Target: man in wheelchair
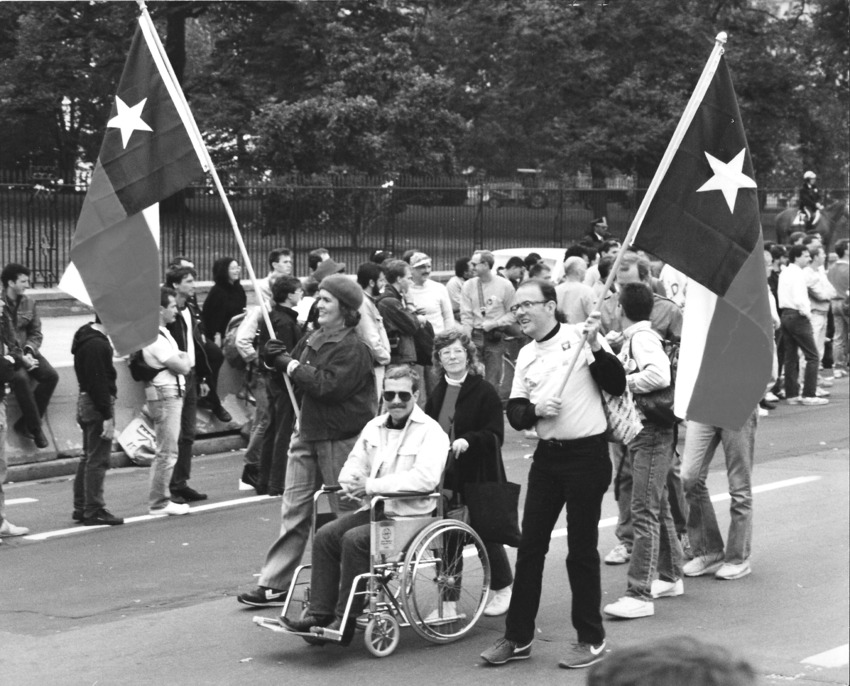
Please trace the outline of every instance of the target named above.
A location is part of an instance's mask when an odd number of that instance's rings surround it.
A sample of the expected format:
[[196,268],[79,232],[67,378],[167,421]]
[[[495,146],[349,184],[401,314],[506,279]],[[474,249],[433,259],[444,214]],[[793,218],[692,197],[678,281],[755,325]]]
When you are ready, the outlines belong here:
[[[353,613],[346,627],[341,626],[355,577],[370,570],[370,523],[369,496],[380,493],[431,492],[439,485],[449,448],[449,439],[437,422],[426,415],[417,405],[420,383],[418,373],[406,366],[393,366],[386,371],[383,398],[387,411],[366,424],[340,473],[338,481],[346,497],[362,501],[364,506],[319,528],[313,540],[309,611],[301,620],[282,619],[284,626],[292,631],[305,632],[321,627],[343,632],[343,646],[349,643],[354,630]],[[433,510],[435,501],[424,497],[420,499],[390,500],[385,501],[385,513],[396,516],[424,516]]]

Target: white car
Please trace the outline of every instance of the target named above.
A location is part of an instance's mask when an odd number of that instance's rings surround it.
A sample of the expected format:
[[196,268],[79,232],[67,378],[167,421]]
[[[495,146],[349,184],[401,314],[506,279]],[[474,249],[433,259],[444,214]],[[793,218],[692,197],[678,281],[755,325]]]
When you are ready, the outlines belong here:
[[539,254],[544,262],[551,270],[552,281],[557,284],[563,278],[564,272],[564,267],[563,265],[566,248],[520,247],[522,248],[512,248],[500,249],[492,251],[495,259],[494,272],[500,267],[504,267],[510,258],[516,256],[524,259],[528,254],[533,252]]

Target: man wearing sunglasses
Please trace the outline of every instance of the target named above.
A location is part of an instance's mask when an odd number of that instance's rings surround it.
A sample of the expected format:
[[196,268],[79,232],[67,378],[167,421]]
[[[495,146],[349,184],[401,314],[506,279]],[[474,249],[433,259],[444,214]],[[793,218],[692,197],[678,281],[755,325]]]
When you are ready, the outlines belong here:
[[[415,370],[401,365],[388,368],[384,381],[383,398],[387,411],[366,424],[340,473],[338,481],[347,497],[363,504],[358,511],[340,517],[317,530],[313,543],[309,611],[303,619],[293,620],[283,619],[284,624],[293,631],[305,632],[324,627],[343,632],[343,645],[349,644],[354,630],[354,616],[349,621],[350,626],[342,627],[342,620],[355,576],[369,571],[370,529],[369,496],[381,493],[402,492],[429,493],[439,484],[449,447],[449,438],[435,420],[427,416],[417,405],[421,381]],[[389,516],[423,516],[434,510],[433,499],[386,500],[385,511]]]

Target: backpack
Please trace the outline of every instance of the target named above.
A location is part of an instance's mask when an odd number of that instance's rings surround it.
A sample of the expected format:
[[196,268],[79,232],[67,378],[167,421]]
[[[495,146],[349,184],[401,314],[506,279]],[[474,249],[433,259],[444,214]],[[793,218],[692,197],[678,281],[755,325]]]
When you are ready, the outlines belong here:
[[228,322],[222,342],[222,351],[225,358],[234,369],[243,370],[248,366],[237,348],[236,341],[238,329],[246,315],[246,311],[236,315]]
[[[154,368],[149,365],[144,359],[142,350],[140,349],[130,354],[128,361],[128,365],[131,376],[135,381],[143,382],[147,383],[152,381],[165,367]],[[160,331],[157,335],[163,335]]]

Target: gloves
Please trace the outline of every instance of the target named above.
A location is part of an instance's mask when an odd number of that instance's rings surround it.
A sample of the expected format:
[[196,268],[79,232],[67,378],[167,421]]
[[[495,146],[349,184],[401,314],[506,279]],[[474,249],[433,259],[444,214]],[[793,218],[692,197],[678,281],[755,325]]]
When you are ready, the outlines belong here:
[[288,354],[285,344],[278,339],[270,339],[264,346],[262,355],[265,365],[270,368],[273,368],[281,372],[285,372],[287,366],[292,361],[292,357]]

